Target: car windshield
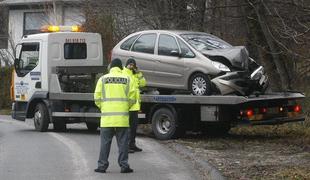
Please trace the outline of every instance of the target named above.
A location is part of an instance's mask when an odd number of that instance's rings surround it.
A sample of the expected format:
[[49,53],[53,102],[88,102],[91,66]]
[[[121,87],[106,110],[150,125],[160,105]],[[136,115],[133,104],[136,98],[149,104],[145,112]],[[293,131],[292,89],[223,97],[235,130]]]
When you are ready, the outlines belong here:
[[207,34],[182,34],[181,37],[193,47],[199,51],[206,50],[219,49],[223,49],[232,47],[233,46],[228,43],[215,36]]

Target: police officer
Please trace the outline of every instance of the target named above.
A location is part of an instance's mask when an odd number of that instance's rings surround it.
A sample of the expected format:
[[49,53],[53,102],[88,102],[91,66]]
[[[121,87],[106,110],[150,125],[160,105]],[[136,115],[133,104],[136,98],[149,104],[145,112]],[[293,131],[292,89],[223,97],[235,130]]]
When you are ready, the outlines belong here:
[[136,100],[136,93],[133,86],[134,84],[130,82],[130,78],[122,73],[122,62],[118,59],[114,59],[111,63],[109,73],[103,76],[98,80],[95,91],[94,95],[95,103],[101,111],[101,115],[100,126],[101,127],[100,134],[101,141],[100,152],[98,163],[98,167],[93,171],[101,173],[105,173],[109,165],[108,159],[110,151],[112,139],[115,134],[119,151],[118,163],[121,168],[121,173],[129,173],[133,172],[128,163],[128,147],[129,125],[129,110],[133,104]]
[[134,89],[136,94],[136,103],[131,107],[129,111],[130,132],[129,141],[129,153],[139,152],[143,150],[142,149],[136,146],[136,142],[135,140],[136,136],[136,132],[138,124],[138,112],[140,109],[141,100],[140,97],[140,88],[145,86],[146,85],[146,81],[142,73],[143,72],[138,71],[137,64],[136,66],[136,61],[131,58],[127,60],[126,65],[123,70],[123,73],[128,76],[129,76],[134,85]]

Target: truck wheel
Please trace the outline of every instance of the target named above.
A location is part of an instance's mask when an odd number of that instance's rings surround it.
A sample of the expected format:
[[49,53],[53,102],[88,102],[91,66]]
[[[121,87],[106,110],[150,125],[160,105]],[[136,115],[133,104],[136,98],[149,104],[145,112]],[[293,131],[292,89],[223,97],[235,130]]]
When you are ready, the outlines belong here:
[[48,131],[47,130],[49,125],[50,119],[49,121],[49,116],[47,108],[44,103],[38,103],[36,106],[34,114],[34,125],[36,130],[42,132]]
[[[86,125],[89,131],[93,132],[97,130],[99,126],[100,122],[100,117],[95,117],[97,118],[87,118],[86,121]],[[99,109],[95,107],[90,107],[87,112],[96,113],[100,113]]]
[[97,130],[99,126],[98,123],[96,123],[86,122],[86,125],[89,131],[93,131],[92,132]]
[[163,140],[167,140],[173,138],[175,138],[177,135],[177,118],[176,114],[171,111],[170,109],[166,108],[161,108],[157,110],[156,110],[152,117],[152,130],[157,139]]
[[206,75],[202,73],[197,73],[193,75],[192,75],[190,79],[189,80],[189,88],[190,92],[194,95],[210,95],[212,91],[211,90],[211,83],[207,75]]
[[65,123],[64,119],[60,118],[55,118],[53,122],[54,130],[57,131],[61,132],[66,131],[66,121]]

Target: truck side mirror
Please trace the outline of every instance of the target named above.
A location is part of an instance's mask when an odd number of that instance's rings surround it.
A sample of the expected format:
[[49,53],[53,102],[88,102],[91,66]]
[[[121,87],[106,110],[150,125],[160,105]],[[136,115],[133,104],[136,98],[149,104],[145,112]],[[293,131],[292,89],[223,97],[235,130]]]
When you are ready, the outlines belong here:
[[14,53],[15,59],[15,60],[18,59],[22,48],[22,44],[20,43],[16,45],[14,51],[15,55]]

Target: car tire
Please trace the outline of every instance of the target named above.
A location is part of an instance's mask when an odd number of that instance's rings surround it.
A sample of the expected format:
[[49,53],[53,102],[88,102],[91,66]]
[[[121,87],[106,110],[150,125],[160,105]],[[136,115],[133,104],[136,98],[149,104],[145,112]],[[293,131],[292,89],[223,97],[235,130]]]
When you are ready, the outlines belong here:
[[189,80],[189,91],[194,95],[211,95],[212,93],[211,87],[211,83],[207,75],[206,75],[202,73],[197,73],[193,75],[192,75]]
[[36,130],[40,132],[46,132],[48,128],[50,120],[49,121],[49,116],[47,108],[44,103],[38,103],[36,106],[34,113],[34,125]]

